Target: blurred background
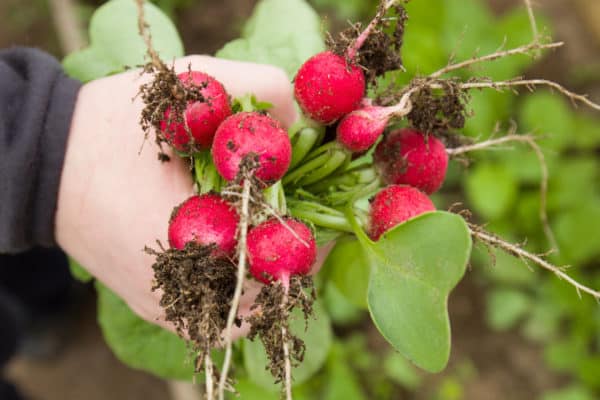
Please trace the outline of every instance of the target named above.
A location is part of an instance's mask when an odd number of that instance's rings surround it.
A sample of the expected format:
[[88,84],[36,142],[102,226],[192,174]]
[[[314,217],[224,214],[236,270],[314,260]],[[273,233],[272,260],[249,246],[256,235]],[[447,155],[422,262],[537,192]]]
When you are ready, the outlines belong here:
[[[331,284],[325,290],[326,309],[334,322],[336,338],[324,369],[300,389],[313,399],[424,399],[445,400],[508,399],[587,400],[600,399],[600,307],[592,298],[578,296],[575,290],[548,274],[500,252],[491,258],[486,249],[476,247],[468,273],[449,300],[454,339],[450,365],[441,375],[423,374],[391,350],[375,330],[364,310],[357,308]],[[505,133],[509,121],[516,121],[519,131],[539,134],[550,172],[548,212],[560,251],[550,257],[557,264],[571,266],[570,273],[593,288],[600,288],[600,115],[576,108],[559,96],[542,89],[532,94],[474,92],[470,106],[474,113],[463,133],[484,140],[502,122]],[[118,361],[106,346],[95,321],[95,303],[91,289],[63,330],[63,345],[46,357],[18,356],[5,372],[31,399],[47,400],[114,399],[175,399],[178,388],[143,372],[133,371]],[[532,35],[521,0],[413,0],[408,7],[410,16],[403,56],[409,73],[429,73],[444,65],[452,54],[460,59],[499,48],[527,43]],[[529,250],[542,253],[550,247],[538,219],[540,167],[531,149],[517,147],[475,155],[469,167],[455,163],[441,193],[435,200],[442,209],[460,199],[487,228],[515,242],[526,241]],[[500,79],[521,76],[551,79],[600,102],[600,0],[536,0],[535,9],[545,33],[567,45],[539,59],[521,58],[498,62],[472,72]],[[0,0],[0,48],[19,45],[40,47],[59,58],[86,44],[86,26],[94,10],[104,2],[99,0]],[[256,1],[252,0],[156,0],[156,4],[173,18],[182,36],[187,53],[211,54],[238,35]],[[368,0],[310,0],[323,17],[323,28],[335,32],[348,26],[346,21],[369,20],[376,2]],[[261,399],[260,390],[241,398]]]

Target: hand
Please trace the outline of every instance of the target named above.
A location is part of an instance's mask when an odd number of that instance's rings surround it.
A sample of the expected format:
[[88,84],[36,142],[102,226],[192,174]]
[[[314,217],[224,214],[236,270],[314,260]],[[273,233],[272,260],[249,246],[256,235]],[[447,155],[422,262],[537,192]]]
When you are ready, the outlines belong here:
[[[138,122],[143,105],[137,94],[140,86],[151,78],[146,75],[140,76],[140,71],[131,71],[88,83],[80,90],[73,118],[61,180],[56,218],[56,237],[60,246],[100,281],[124,299],[134,312],[144,319],[174,331],[173,326],[164,320],[164,313],[159,305],[160,293],[151,292],[154,257],[143,252],[144,246],[154,246],[157,239],[166,244],[168,221],[172,209],[193,194],[193,181],[187,164],[174,155],[169,163],[160,163],[157,158],[158,150],[150,139],[143,146],[144,134]],[[236,98],[252,92],[259,100],[273,103],[272,115],[287,127],[297,119],[290,82],[282,70],[271,66],[222,60],[205,56],[190,56],[175,61],[175,72],[185,72],[190,64],[192,69],[204,71],[223,83],[230,95]],[[241,313],[247,313],[261,284],[249,282],[240,306]],[[243,326],[234,333],[236,337],[243,335],[248,328]],[[328,252],[320,251],[317,269]]]

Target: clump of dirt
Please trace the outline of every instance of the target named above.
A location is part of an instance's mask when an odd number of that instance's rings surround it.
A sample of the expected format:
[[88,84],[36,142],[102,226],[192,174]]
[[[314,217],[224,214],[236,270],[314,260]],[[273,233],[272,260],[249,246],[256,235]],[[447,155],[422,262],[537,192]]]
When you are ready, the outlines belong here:
[[[196,372],[200,372],[205,355],[213,348],[219,346],[221,332],[225,329],[228,315],[236,284],[236,266],[227,258],[215,256],[216,246],[204,246],[190,241],[183,250],[171,249],[156,251],[146,247],[146,252],[157,257],[153,267],[155,278],[153,290],[161,289],[163,293],[160,302],[166,313],[166,320],[174,324],[180,337],[188,337],[190,345],[196,356]],[[235,323],[239,326],[242,321],[238,319]]]
[[[459,87],[453,80],[440,80],[439,82],[442,87],[440,90],[434,90],[424,85],[411,96],[412,109],[407,117],[413,127],[423,132],[431,133],[441,136],[448,136],[449,133],[463,128],[465,124],[467,113],[466,105],[469,99],[467,92]],[[413,82],[413,85],[420,85],[419,82]]]
[[[153,63],[145,65],[143,72],[153,74],[153,80],[140,86],[139,94],[145,106],[141,113],[140,124],[147,138],[153,129],[155,134],[155,142],[160,147],[159,157],[160,161],[168,161],[169,157],[162,151],[162,143],[167,141],[167,135],[174,136],[176,124],[183,124],[190,139],[188,143],[192,144],[189,148],[188,152],[194,151],[191,132],[185,123],[184,112],[189,102],[206,102],[201,93],[203,86],[196,85],[191,81],[182,82],[175,72],[173,67],[167,68],[163,63],[161,68],[157,68]],[[168,109],[168,119],[164,120]]]
[[[377,24],[357,53],[357,60],[347,60],[351,62],[355,62],[364,68],[368,84],[375,84],[377,77],[381,76],[388,71],[402,69],[403,67],[401,56],[405,26],[408,16],[404,7],[400,4],[394,6],[386,13],[382,2],[379,7],[375,20]],[[333,52],[341,56],[345,56],[348,48],[352,46],[363,30],[361,23],[357,23],[339,33],[337,39],[329,34],[326,40],[327,47]]]
[[298,365],[304,360],[305,344],[302,339],[290,332],[289,325],[291,311],[298,306],[302,311],[306,324],[313,314],[313,304],[316,298],[316,294],[312,278],[307,276],[301,277],[297,276],[291,278],[288,293],[279,282],[263,287],[251,309],[255,312],[245,320],[252,326],[248,336],[250,340],[260,339],[264,346],[269,362],[266,368],[270,371],[275,379],[275,383],[283,382],[285,378],[285,363],[284,344],[289,344],[289,355],[292,366]]

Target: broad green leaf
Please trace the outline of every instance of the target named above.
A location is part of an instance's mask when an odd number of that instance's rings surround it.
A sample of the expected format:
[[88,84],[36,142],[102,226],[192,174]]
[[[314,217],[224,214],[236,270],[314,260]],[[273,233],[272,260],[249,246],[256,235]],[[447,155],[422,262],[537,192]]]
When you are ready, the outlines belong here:
[[368,304],[373,321],[382,334],[394,348],[421,368],[433,372],[441,371],[447,364],[450,352],[450,325],[447,310],[447,304],[449,293],[464,275],[471,248],[471,237],[465,222],[459,215],[445,212],[434,212],[425,214],[400,225],[383,235],[379,242],[365,243],[368,239],[363,235],[363,243],[372,267],[368,291]]
[[466,195],[469,203],[477,213],[487,220],[495,220],[501,218],[506,215],[517,198],[518,190],[518,186],[516,181],[510,172],[501,164],[481,163],[471,170],[466,180],[465,184]]
[[580,202],[577,207],[562,213],[556,217],[553,226],[560,250],[558,257],[560,264],[576,265],[591,261],[600,254],[600,249],[597,239],[600,235],[600,199],[596,198],[589,198],[584,202]]
[[600,388],[600,382],[597,377],[600,376],[600,356],[596,354],[591,354],[587,353],[579,362],[577,365],[577,375],[580,381],[588,387],[596,389]]
[[398,353],[391,353],[386,356],[383,367],[386,374],[389,377],[394,381],[406,388],[414,391],[419,387],[422,381],[422,378],[417,371],[414,366]]
[[369,267],[363,249],[357,239],[352,236],[347,236],[338,240],[324,263],[323,269],[328,273],[331,280],[348,301],[358,307],[365,309],[367,308],[367,290],[369,279]]
[[70,257],[69,258],[69,265],[70,271],[74,278],[75,278],[80,281],[84,282],[88,282],[92,280],[93,276],[86,270],[76,261]]
[[[233,400],[281,400],[281,395],[279,393],[268,390],[253,383],[247,378],[239,379],[235,384],[235,389],[236,393],[228,393],[227,398]],[[305,388],[302,386],[293,389],[292,393],[295,400],[308,400],[313,398],[307,395]]]
[[289,77],[293,77],[298,69],[305,60],[324,49],[324,44],[321,32],[321,20],[311,7],[303,0],[262,0],[258,4],[243,30],[241,37],[227,44],[216,53],[218,57],[235,60],[248,61],[275,65],[284,69]]
[[467,106],[467,111],[473,115],[467,119],[464,130],[464,134],[470,136],[483,140],[492,135],[499,120],[504,120],[510,108],[510,97],[508,93],[503,93],[489,90],[487,91],[474,91],[470,92],[470,100]]
[[355,21],[368,16],[375,11],[377,0],[312,0],[311,2],[317,7],[324,8],[330,8],[335,10],[335,16],[342,20],[348,20]]
[[[345,325],[355,323],[361,320],[364,316],[363,311],[347,300],[345,296],[340,293],[336,286],[332,283],[328,281],[324,294],[323,301],[329,316],[334,324],[339,325]],[[366,298],[366,292],[365,294],[365,300]]]
[[[322,306],[317,301],[314,308],[315,318],[308,321],[308,327],[306,331],[304,318],[298,309],[294,310],[291,317],[290,331],[300,337],[306,343],[306,350],[304,361],[298,366],[292,369],[293,384],[298,385],[304,382],[317,372],[325,364],[332,341],[332,333],[330,321]],[[253,341],[244,339],[243,348],[244,364],[250,380],[255,384],[272,391],[280,390],[279,386],[274,384],[274,378],[266,368],[267,364],[267,359],[263,345],[258,338]]]
[[527,295],[520,290],[514,289],[496,289],[487,294],[486,318],[491,327],[497,330],[505,330],[509,329],[523,317],[529,309],[531,300]]
[[592,118],[591,116],[583,115],[577,115],[574,120],[573,141],[575,146],[581,149],[592,149],[600,145],[600,122],[596,113],[596,118]]
[[593,400],[598,398],[583,385],[575,384],[566,388],[546,393],[541,400]]
[[325,400],[336,400],[340,399],[349,400],[362,400],[366,399],[362,391],[356,375],[350,366],[348,355],[344,353],[344,349],[342,343],[337,343],[332,349],[332,354],[327,363],[327,382],[321,398]]
[[572,140],[575,123],[572,113],[565,100],[556,94],[548,91],[538,90],[537,92],[526,97],[519,109],[520,111],[521,130],[528,132],[534,132],[547,137],[539,142],[545,147],[554,150],[561,150]]
[[554,169],[551,174],[549,183],[548,204],[549,210],[558,211],[562,211],[574,208],[580,208],[585,199],[593,199],[599,192],[598,184],[600,177],[600,164],[596,156],[585,156],[581,155],[576,158],[562,158],[559,167]]
[[164,378],[182,380],[191,380],[193,375],[192,357],[189,352],[184,341],[174,334],[143,320],[133,313],[124,301],[103,285],[97,282],[96,287],[98,294],[98,321],[106,341],[118,358],[123,362],[133,368],[147,371]]
[[[111,0],[97,9],[91,20],[89,29],[90,47],[69,55],[63,60],[63,65],[68,75],[85,82],[122,71],[126,68],[139,66],[146,62],[146,46],[138,31],[138,16],[136,3],[132,0]],[[144,10],[146,20],[149,25],[153,46],[161,58],[167,63],[184,54],[182,42],[174,25],[162,11],[150,3],[145,3]]]
[[584,338],[577,337],[572,337],[550,342],[544,350],[544,359],[548,366],[557,371],[563,372],[567,372],[571,370],[576,370],[581,361],[586,355],[588,346]]

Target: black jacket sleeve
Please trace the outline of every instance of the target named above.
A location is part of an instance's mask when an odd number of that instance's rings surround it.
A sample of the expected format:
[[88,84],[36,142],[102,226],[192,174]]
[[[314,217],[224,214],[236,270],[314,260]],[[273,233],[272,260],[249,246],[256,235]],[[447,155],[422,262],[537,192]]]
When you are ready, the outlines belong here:
[[0,253],[12,253],[22,251],[36,245],[54,246],[54,220],[57,203],[58,190],[71,119],[80,84],[64,75],[60,64],[52,57],[38,50],[23,48],[0,50]]

